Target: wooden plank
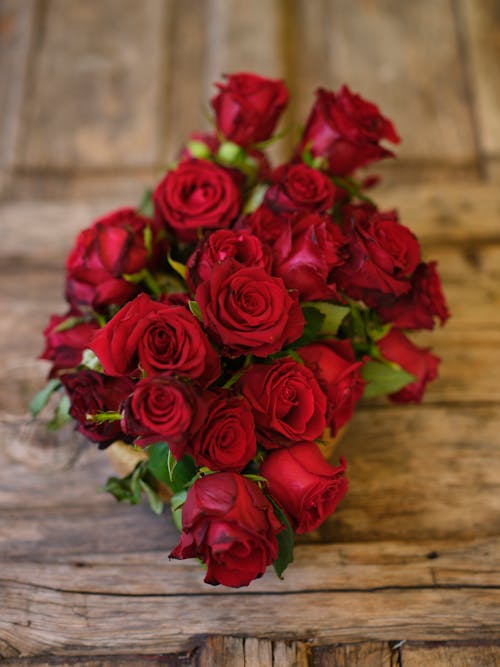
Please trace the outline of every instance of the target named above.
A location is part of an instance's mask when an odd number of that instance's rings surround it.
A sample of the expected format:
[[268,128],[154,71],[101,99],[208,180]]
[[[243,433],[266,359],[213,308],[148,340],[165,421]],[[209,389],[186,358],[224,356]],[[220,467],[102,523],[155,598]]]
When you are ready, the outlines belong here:
[[474,143],[470,111],[466,97],[464,79],[460,61],[452,4],[447,0],[422,0],[417,3],[402,3],[395,0],[364,0],[354,3],[349,0],[325,0],[319,2],[295,1],[295,26],[292,41],[292,71],[297,72],[296,103],[298,118],[301,122],[312,101],[312,87],[320,83],[334,90],[345,82],[354,90],[379,104],[384,113],[393,119],[403,139],[402,146],[397,152],[403,160],[420,160],[472,162],[477,159]]
[[500,44],[500,6],[497,0],[483,0],[479,3],[472,0],[460,0],[459,4],[461,11],[459,12],[462,22],[462,28],[467,44],[468,64],[470,68],[470,77],[475,101],[480,143],[482,149],[486,155],[494,155],[500,158],[500,85],[499,80]]
[[191,659],[190,653],[174,654],[158,656],[130,655],[110,656],[100,655],[94,658],[86,656],[66,657],[62,658],[52,656],[29,658],[18,657],[2,661],[2,667],[72,667],[76,665],[80,667],[182,667],[196,666]]
[[312,651],[312,658],[314,667],[396,667],[396,656],[387,642],[360,642],[349,644],[345,644],[334,646],[324,646],[314,647]]
[[66,168],[75,167],[143,166],[156,162],[159,156],[158,141],[160,122],[159,103],[165,72],[162,47],[166,25],[168,4],[158,0],[148,0],[138,3],[133,0],[107,0],[97,3],[82,3],[77,0],[54,0],[47,4],[37,51],[34,55],[36,66],[30,86],[30,103],[26,107],[17,162],[22,167]]
[[447,645],[437,646],[432,643],[421,645],[410,643],[405,644],[402,648],[402,664],[406,667],[498,667],[500,663],[500,645],[496,643],[478,641],[471,645],[467,645],[463,642],[456,645]]

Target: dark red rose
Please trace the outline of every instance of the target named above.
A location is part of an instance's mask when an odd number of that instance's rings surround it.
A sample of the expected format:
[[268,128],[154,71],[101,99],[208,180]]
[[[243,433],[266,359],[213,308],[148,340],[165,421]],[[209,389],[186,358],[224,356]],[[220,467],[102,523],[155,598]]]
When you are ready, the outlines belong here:
[[187,282],[191,289],[195,290],[200,283],[210,279],[214,265],[221,263],[229,258],[233,259],[243,266],[253,266],[271,269],[272,257],[268,245],[263,245],[257,236],[248,231],[244,230],[237,232],[230,230],[218,230],[208,235],[197,247],[187,262]]
[[343,476],[347,465],[343,459],[337,468],[326,462],[317,445],[313,442],[306,442],[284,449],[276,450],[268,454],[261,467],[260,474],[266,478],[269,484],[269,492],[288,513],[296,533],[300,534],[316,529],[333,512],[348,490],[348,480]]
[[48,324],[43,333],[45,337],[45,348],[40,357],[53,362],[49,377],[57,377],[61,372],[76,368],[82,362],[82,353],[89,345],[99,325],[94,321],[77,323],[74,327],[60,331],[56,330],[69,318],[82,316],[76,311],[69,311],[65,316],[52,315]]
[[434,329],[434,318],[438,318],[443,326],[450,316],[442,289],[436,262],[420,263],[411,278],[411,290],[389,305],[383,305],[377,309],[384,322],[392,322],[397,328],[408,329]]
[[87,418],[100,412],[117,412],[123,402],[134,389],[134,383],[131,379],[111,377],[91,370],[82,370],[78,372],[62,375],[61,381],[65,388],[71,402],[70,414],[78,423],[77,430],[89,439],[98,443],[100,448],[104,448],[116,440],[127,439],[127,436],[123,433],[120,420],[101,422],[93,421]]
[[333,205],[335,194],[335,187],[325,174],[301,163],[283,164],[276,169],[273,175],[273,183],[265,193],[264,204],[274,212],[294,213],[300,211],[321,212],[330,209]]
[[242,196],[231,175],[227,170],[211,162],[197,159],[192,159],[180,163],[176,169],[169,171],[155,189],[153,197],[156,215],[169,227],[180,241],[192,242],[197,240],[199,229],[211,229],[228,228],[239,214],[242,202]]
[[170,373],[195,380],[204,386],[212,383],[220,373],[219,357],[210,344],[197,319],[184,306],[173,306],[154,301],[145,294],[141,294],[121,309],[96,335],[90,346],[99,359],[106,373],[115,376],[137,374],[140,368],[149,376]]
[[395,212],[380,212],[366,205],[344,207],[344,229],[349,241],[349,260],[332,272],[332,279],[352,298],[365,300],[371,307],[376,304],[381,295],[389,294],[398,296],[409,291],[411,287],[410,278],[420,261],[420,249],[417,239],[408,228],[399,223]]
[[242,396],[232,396],[225,392],[219,394],[214,401],[209,403],[208,416],[201,427],[194,436],[190,438],[188,451],[198,466],[205,466],[215,471],[228,471],[239,472],[252,460],[256,453],[255,424],[249,404]]
[[298,349],[299,354],[308,368],[312,371],[328,400],[327,415],[327,421],[333,436],[352,417],[356,403],[362,397],[366,383],[359,372],[364,362],[356,360],[349,340],[338,341],[328,340],[307,345]]
[[271,136],[278,120],[288,101],[288,90],[282,81],[265,78],[254,74],[244,73],[237,73],[226,76],[227,84],[217,83],[219,93],[210,101],[215,113],[215,119],[217,128],[225,138],[239,145],[244,146],[266,140]]
[[[159,243],[159,230],[156,222],[138,214],[133,208],[121,208],[98,220],[89,228],[82,231],[78,236],[75,244],[68,256],[66,264],[67,275],[66,286],[66,297],[73,306],[89,306],[96,310],[100,310],[110,305],[121,305],[136,295],[140,290],[140,286],[127,281],[122,275],[137,273],[147,267],[151,268],[157,265],[160,245],[165,251],[165,244]],[[151,230],[153,253],[147,248],[146,236],[148,227]]]
[[135,387],[133,393],[127,400],[122,407],[123,416],[122,421],[123,430],[134,438],[140,438],[136,443],[140,446],[145,446],[159,440],[167,440],[171,451],[175,458],[180,460],[183,456],[187,438],[190,432],[194,430],[201,424],[207,413],[206,403],[190,384],[172,377],[164,376],[158,376],[140,380]]
[[290,224],[290,220],[292,216],[286,213],[276,213],[272,211],[265,205],[261,205],[252,213],[239,221],[237,226],[244,229],[248,229],[261,240],[261,242],[272,246],[276,240],[286,231]]
[[314,439],[322,434],[326,424],[325,417],[327,405],[326,396],[321,390],[312,372],[305,366],[289,358],[283,358],[268,364],[256,364],[243,374],[239,382],[240,391],[248,401],[253,412],[258,434],[258,440],[264,447],[271,449],[290,445],[296,442]]
[[182,531],[180,542],[170,554],[171,559],[199,558],[208,566],[204,582],[214,585],[221,584],[232,587],[246,586],[253,580],[262,576],[267,568],[277,557],[278,547],[276,536],[283,528],[275,516],[271,504],[255,482],[233,472],[218,472],[197,480],[189,490],[182,512]]
[[332,222],[330,216],[315,214],[307,214],[287,223],[284,233],[273,243],[272,250],[274,259],[273,272],[283,279],[287,288],[297,290],[301,300],[335,299],[340,300],[335,284],[328,281],[332,269],[343,264],[347,255],[347,239],[338,225]]
[[416,377],[415,381],[389,396],[392,401],[400,403],[420,403],[423,397],[427,383],[435,379],[438,375],[438,366],[441,359],[430,353],[429,349],[420,348],[413,343],[398,329],[391,329],[391,331],[377,343],[381,354],[386,359],[399,365],[405,370]]
[[385,139],[393,143],[399,143],[400,140],[391,121],[380,114],[378,107],[360,96],[352,93],[347,86],[343,86],[338,93],[319,89],[316,94],[316,101],[308,118],[298,151],[308,148],[314,156],[323,156],[327,158],[330,172],[338,176],[348,175],[358,168],[377,160],[393,156],[392,152],[379,145],[379,141]]
[[296,296],[289,294],[281,278],[272,277],[264,269],[256,267],[243,267],[231,259],[223,263],[215,266],[210,280],[199,285],[196,292],[196,299],[202,312],[204,325],[213,338],[222,346],[224,355],[233,356],[253,354],[259,357],[265,357],[280,350],[284,345],[298,339],[302,333],[304,325],[304,318]]

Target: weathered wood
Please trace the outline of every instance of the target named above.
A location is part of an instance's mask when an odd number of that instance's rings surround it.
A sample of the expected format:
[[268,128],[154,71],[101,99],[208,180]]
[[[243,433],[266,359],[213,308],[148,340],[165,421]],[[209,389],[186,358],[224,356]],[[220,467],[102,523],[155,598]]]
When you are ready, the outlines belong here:
[[500,663],[500,647],[499,643],[481,642],[477,641],[470,646],[462,642],[456,644],[436,646],[432,643],[417,645],[411,642],[406,644],[402,647],[402,664],[406,667],[498,667]]
[[321,83],[334,90],[344,82],[364,96],[377,102],[384,113],[393,119],[403,139],[402,146],[397,151],[402,160],[428,160],[470,162],[477,159],[474,143],[471,118],[459,54],[452,4],[446,0],[426,0],[415,3],[401,3],[394,0],[363,1],[354,3],[349,0],[324,0],[320,2],[297,0],[294,4],[296,26],[289,51],[292,55],[291,71],[297,77],[296,94],[296,108],[300,120],[311,104],[313,87]]
[[499,66],[500,58],[500,6],[497,0],[483,0],[479,3],[472,0],[460,0],[460,15],[462,22],[462,28],[467,44],[468,65],[470,69],[470,76],[474,97],[477,123],[481,148],[486,155],[500,156],[500,70]]
[[312,660],[314,667],[396,667],[397,654],[391,650],[390,645],[385,642],[373,642],[360,642],[335,646],[320,646],[312,649]]
[[[20,166],[58,168],[79,167],[140,166],[148,165],[158,160],[159,102],[165,72],[162,49],[168,4],[157,0],[148,0],[138,3],[133,0],[109,0],[90,4],[72,0],[55,0],[45,4],[47,11],[39,28],[40,37],[30,84],[29,104],[24,106],[24,118],[17,162]],[[104,30],[102,26],[113,26],[113,30]]]
[[160,656],[128,655],[112,656],[100,655],[97,657],[80,656],[72,657],[67,656],[63,658],[53,656],[29,658],[18,658],[2,660],[2,667],[72,667],[76,665],[80,667],[189,667],[195,667],[195,658],[191,658],[191,652],[165,655]]

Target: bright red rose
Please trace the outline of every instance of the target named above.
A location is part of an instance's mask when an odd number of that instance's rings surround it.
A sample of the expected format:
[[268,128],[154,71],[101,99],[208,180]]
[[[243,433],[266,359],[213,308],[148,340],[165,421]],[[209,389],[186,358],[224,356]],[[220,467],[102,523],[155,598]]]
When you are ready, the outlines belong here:
[[288,289],[294,289],[298,291],[301,300],[340,299],[335,284],[329,282],[330,273],[334,268],[343,264],[347,255],[347,239],[338,225],[332,222],[330,216],[315,214],[306,214],[301,217],[288,222],[281,236],[273,243],[272,250],[274,261],[273,268],[275,274],[281,277]]
[[[98,220],[89,228],[82,231],[78,236],[75,244],[68,256],[66,264],[67,275],[66,286],[66,298],[73,306],[89,306],[96,310],[101,310],[110,305],[121,305],[136,295],[140,290],[140,285],[126,281],[123,275],[137,273],[147,267],[152,268],[157,264],[159,252],[159,231],[157,223],[139,214],[132,208],[121,208]],[[152,233],[153,255],[149,252],[145,239],[148,227]]]
[[122,406],[122,425],[125,432],[134,438],[140,438],[135,443],[143,447],[159,440],[167,440],[171,451],[175,458],[180,460],[183,456],[187,438],[190,432],[198,427],[206,416],[206,403],[190,384],[172,377],[164,376],[158,376],[140,380],[135,387],[133,393]]
[[248,229],[264,243],[272,246],[277,239],[288,229],[292,216],[285,213],[276,213],[270,210],[267,206],[263,204],[256,209],[253,213],[239,220],[237,226],[244,229]]
[[197,159],[190,159],[179,164],[176,169],[169,171],[155,189],[153,196],[156,214],[172,231],[180,241],[192,242],[197,240],[199,229],[210,229],[228,228],[239,214],[242,202],[242,196],[231,175],[227,170],[211,162]]
[[434,329],[434,318],[438,318],[443,326],[450,316],[442,289],[436,262],[419,264],[411,280],[411,289],[408,293],[403,295],[390,305],[379,306],[378,311],[384,322],[392,322],[397,328],[408,329]]
[[308,368],[312,371],[328,400],[327,413],[327,421],[333,436],[352,417],[356,403],[362,397],[366,383],[363,379],[360,372],[363,362],[356,361],[351,344],[348,340],[338,341],[329,340],[310,344],[298,349],[298,353]]
[[183,559],[198,557],[208,566],[204,582],[214,585],[221,584],[232,587],[246,586],[253,580],[262,576],[267,568],[278,556],[278,546],[276,535],[284,528],[275,516],[271,504],[261,491],[257,484],[240,475],[229,472],[220,472],[198,479],[189,490],[182,512],[182,531],[180,542],[170,554],[171,558]]
[[358,168],[377,160],[393,156],[392,152],[380,146],[379,141],[385,139],[393,143],[399,143],[400,139],[391,121],[380,114],[378,107],[360,96],[352,93],[346,85],[337,93],[318,88],[316,101],[308,118],[298,151],[300,153],[307,148],[316,156],[325,156],[328,160],[330,173],[339,176],[348,175]]
[[330,179],[323,173],[300,163],[283,164],[273,172],[273,183],[265,193],[264,203],[274,212],[294,213],[298,211],[311,212],[324,212],[333,206],[335,195],[335,188]]
[[278,120],[288,101],[288,90],[282,81],[265,78],[254,74],[246,73],[236,73],[227,76],[227,84],[216,84],[220,92],[210,101],[215,113],[216,126],[225,138],[239,145],[244,146],[266,140],[271,136]]
[[243,397],[230,395],[226,392],[219,394],[214,401],[209,403],[208,414],[202,426],[189,441],[188,451],[198,466],[205,466],[215,471],[228,471],[239,472],[252,460],[256,453],[255,424],[249,404]]
[[296,533],[300,534],[316,529],[333,512],[348,490],[348,481],[344,476],[346,464],[343,458],[339,467],[334,467],[326,462],[317,445],[313,442],[306,442],[284,449],[276,450],[268,454],[261,467],[260,473],[269,483],[269,493],[285,510],[289,516]]
[[228,260],[223,263],[215,266],[210,280],[199,285],[196,292],[196,299],[202,312],[204,325],[213,338],[220,344],[226,357],[253,354],[259,357],[265,357],[280,350],[284,345],[298,339],[302,333],[304,325],[304,318],[296,296],[289,294],[281,278],[272,277],[264,269],[256,267],[243,267],[232,260]]
[[116,440],[127,439],[121,428],[120,420],[101,422],[93,421],[87,417],[100,412],[118,412],[122,403],[134,389],[134,382],[128,378],[119,378],[107,376],[91,370],[82,370],[78,372],[64,375],[60,379],[71,401],[70,415],[78,422],[77,430],[89,439],[98,443],[100,448],[108,446]]
[[255,266],[270,269],[272,262],[271,254],[267,245],[263,245],[257,236],[248,231],[244,230],[237,232],[230,230],[218,230],[208,235],[199,244],[187,262],[187,283],[193,291],[201,283],[211,278],[213,267],[229,258],[233,259],[244,266]]
[[420,249],[417,239],[408,228],[399,223],[394,212],[380,212],[366,205],[344,207],[344,230],[348,238],[350,256],[347,261],[332,272],[332,279],[352,298],[365,300],[370,306],[374,306],[382,295],[389,294],[398,296],[409,291],[411,287],[410,278],[420,261]]
[[220,373],[219,357],[210,344],[197,319],[184,306],[174,306],[154,301],[145,294],[141,294],[122,308],[96,335],[90,346],[99,359],[106,373],[115,376],[138,374],[141,368],[147,375],[157,375],[169,373],[194,380],[205,386],[216,380]]
[[305,366],[289,358],[283,358],[268,364],[256,364],[244,373],[238,384],[240,391],[250,404],[253,412],[258,434],[258,442],[268,449],[289,446],[296,442],[314,439],[322,434],[326,424],[325,417],[327,403],[326,396],[321,390],[312,372]]
[[49,377],[57,377],[61,372],[76,368],[81,363],[83,350],[88,348],[91,340],[99,326],[96,321],[82,322],[68,329],[57,331],[58,327],[70,317],[80,317],[80,313],[70,310],[65,316],[52,315],[48,324],[43,333],[45,337],[45,348],[40,357],[53,362]]
[[435,379],[438,375],[438,366],[441,359],[430,353],[429,349],[420,348],[413,343],[400,331],[392,328],[391,331],[377,343],[381,354],[385,359],[396,363],[409,373],[416,377],[415,381],[389,396],[392,401],[400,403],[420,403],[423,397],[427,383]]

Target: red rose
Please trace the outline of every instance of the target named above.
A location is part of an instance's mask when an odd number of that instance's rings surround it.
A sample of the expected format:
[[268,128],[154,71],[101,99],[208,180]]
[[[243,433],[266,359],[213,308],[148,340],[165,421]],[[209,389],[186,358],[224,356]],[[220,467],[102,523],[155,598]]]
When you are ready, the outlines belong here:
[[182,531],[180,542],[170,554],[171,558],[183,559],[197,557],[207,564],[205,582],[213,585],[220,584],[232,587],[246,586],[254,579],[262,576],[266,569],[277,557],[278,547],[276,536],[283,528],[275,516],[271,504],[261,491],[257,484],[240,475],[229,472],[220,472],[198,479],[189,490],[182,512]]
[[397,328],[408,329],[434,329],[434,318],[437,317],[443,326],[449,317],[449,313],[442,290],[436,262],[419,264],[411,280],[411,290],[399,298],[392,304],[379,307],[378,311],[384,322],[392,322]]
[[187,281],[191,289],[195,290],[200,283],[210,279],[213,267],[229,258],[233,259],[244,266],[255,266],[270,269],[273,261],[268,247],[263,245],[257,236],[248,231],[244,230],[237,232],[230,230],[218,230],[208,235],[197,247],[187,262]]
[[276,169],[273,175],[273,183],[266,192],[264,202],[273,212],[280,212],[293,213],[300,211],[322,212],[328,210],[333,206],[335,195],[335,187],[325,174],[301,163],[293,164],[283,164]]
[[297,299],[289,294],[281,278],[272,277],[263,268],[243,267],[231,259],[221,264],[214,266],[211,279],[201,284],[196,291],[196,299],[200,307],[206,329],[223,348],[223,353],[228,356],[251,354],[261,357],[265,357],[280,350],[284,345],[298,339],[303,331],[304,319]]
[[268,449],[291,445],[296,442],[314,439],[322,434],[326,424],[325,417],[327,401],[311,371],[301,364],[289,358],[283,358],[268,364],[255,365],[245,372],[239,382],[240,391],[248,401],[252,409],[258,433],[258,440]]
[[268,454],[261,467],[260,474],[268,480],[270,494],[286,511],[290,518],[296,533],[300,534],[316,529],[335,509],[348,490],[348,481],[344,476],[346,464],[343,458],[339,467],[334,467],[327,463],[314,442],[305,442],[286,449],[276,450]]
[[274,262],[274,273],[283,279],[288,289],[297,289],[301,300],[340,299],[335,285],[328,282],[330,274],[333,268],[344,263],[347,250],[347,239],[338,225],[332,222],[329,216],[314,214],[307,214],[291,222],[288,222],[282,234],[275,242],[272,247]]
[[206,416],[206,404],[196,393],[192,386],[172,377],[158,376],[141,380],[135,387],[133,393],[127,400],[122,408],[123,415],[122,424],[125,432],[135,438],[141,438],[136,444],[144,446],[162,439],[167,440],[172,453],[180,461],[184,453],[188,433],[203,421]]
[[230,396],[225,392],[219,395],[214,401],[209,403],[208,415],[203,424],[194,436],[190,438],[188,452],[193,456],[195,463],[199,466],[205,466],[215,471],[230,471],[239,472],[252,460],[256,453],[255,425],[250,406],[244,398],[236,396]]
[[379,145],[380,140],[385,139],[393,143],[399,143],[399,138],[391,121],[380,114],[378,107],[360,96],[352,93],[346,85],[337,93],[318,88],[316,102],[308,118],[299,148],[299,153],[308,148],[316,156],[325,156],[328,160],[330,173],[341,176],[349,174],[358,168],[374,161],[393,156],[393,153]]
[[78,235],[76,243],[68,256],[66,264],[67,273],[66,290],[66,297],[71,304],[77,306],[90,306],[98,311],[110,305],[122,305],[140,291],[140,287],[124,279],[122,275],[138,273],[143,269],[156,263],[158,259],[157,247],[151,258],[145,240],[147,227],[153,232],[153,245],[158,246],[158,231],[156,222],[138,214],[133,208],[121,208],[98,220],[89,228],[84,230]]
[[126,438],[122,430],[120,420],[101,422],[93,421],[87,418],[99,412],[118,411],[122,403],[134,389],[134,382],[128,378],[122,378],[110,377],[91,370],[82,370],[78,372],[64,375],[60,378],[71,401],[70,415],[78,422],[77,430],[89,439],[99,443],[99,447],[103,448],[115,441]]
[[49,377],[56,377],[62,370],[66,371],[77,367],[81,363],[83,350],[88,348],[91,340],[99,326],[96,321],[82,322],[66,330],[58,331],[58,327],[70,317],[79,317],[81,313],[69,311],[65,316],[52,315],[48,324],[43,333],[46,339],[45,348],[40,357],[53,362]]
[[327,421],[333,435],[352,417],[356,403],[362,397],[366,383],[362,378],[360,370],[364,362],[356,360],[349,340],[337,341],[330,340],[310,344],[300,348],[298,352],[308,368],[312,371],[328,400],[327,415]]
[[290,224],[290,220],[292,216],[284,212],[276,213],[270,210],[267,206],[263,204],[256,209],[253,213],[238,221],[238,227],[251,230],[253,234],[259,238],[262,242],[272,246],[277,239],[286,231]]
[[344,228],[349,240],[349,260],[332,272],[332,279],[350,296],[356,299],[363,299],[371,306],[375,306],[380,295],[389,294],[397,296],[409,291],[411,287],[409,279],[420,261],[420,249],[417,239],[408,228],[399,223],[394,212],[380,212],[366,205],[345,207],[344,214],[345,223]]
[[142,294],[123,307],[96,335],[90,346],[101,362],[106,373],[115,376],[137,374],[140,368],[149,375],[156,375],[170,373],[195,380],[205,386],[215,381],[220,373],[219,357],[210,344],[197,319],[184,306],[173,306],[155,301],[146,295]]
[[385,359],[396,363],[409,373],[416,377],[415,381],[389,396],[392,401],[400,403],[421,403],[427,383],[437,378],[440,359],[429,352],[429,349],[420,348],[413,343],[400,331],[392,328],[389,333],[378,342],[379,351]]
[[153,197],[156,215],[169,226],[179,241],[197,241],[198,229],[216,229],[229,227],[239,214],[242,202],[241,194],[229,172],[225,169],[205,160],[192,159],[180,163],[176,169],[169,171],[155,189]]
[[286,106],[288,101],[288,92],[283,82],[279,80],[273,80],[252,74],[242,73],[236,73],[226,77],[227,84],[216,84],[220,92],[210,101],[216,116],[216,125],[218,129],[225,138],[242,146],[267,140],[271,136],[279,117]]

